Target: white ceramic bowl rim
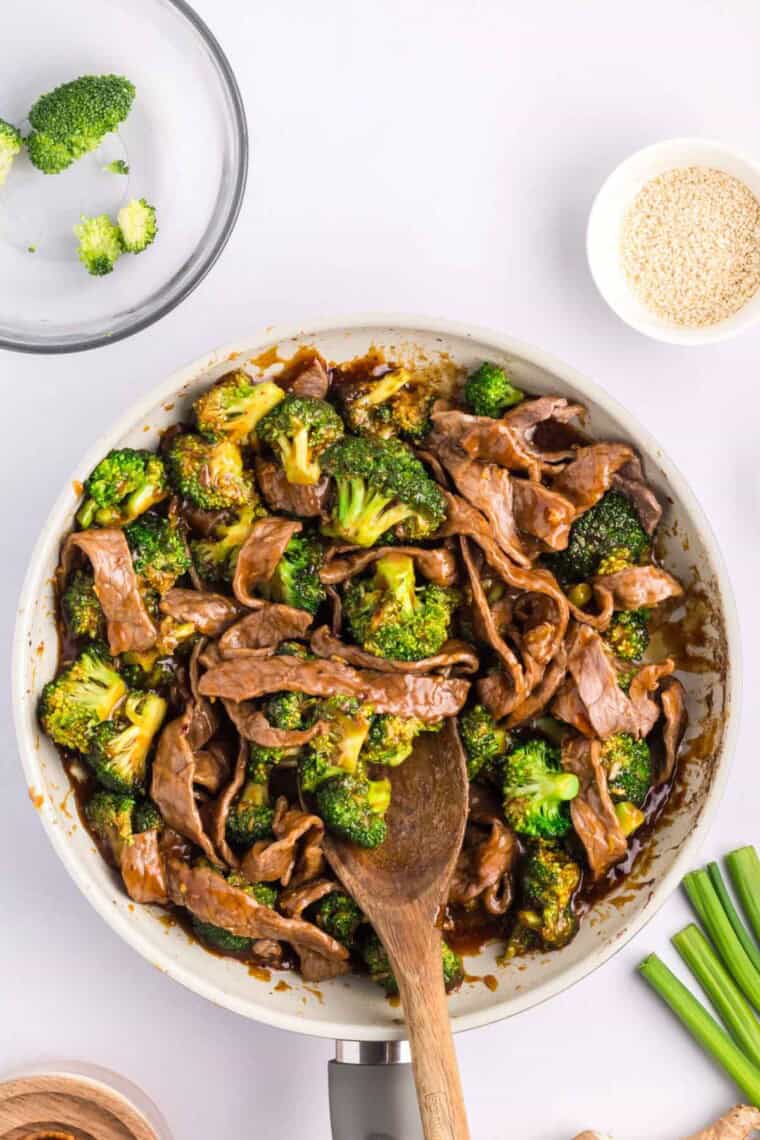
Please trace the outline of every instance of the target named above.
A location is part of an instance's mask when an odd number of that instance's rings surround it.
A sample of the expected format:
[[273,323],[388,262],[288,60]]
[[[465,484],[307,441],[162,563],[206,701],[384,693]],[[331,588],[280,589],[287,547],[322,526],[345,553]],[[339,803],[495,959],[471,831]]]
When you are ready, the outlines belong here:
[[[111,447],[158,404],[169,400],[208,367],[241,352],[250,353],[293,338],[302,340],[332,331],[388,329],[478,340],[497,351],[523,358],[584,392],[591,404],[624,423],[634,424],[645,458],[655,455],[686,513],[697,525],[718,580],[729,658],[726,717],[720,762],[716,765],[697,820],[666,873],[658,881],[642,909],[617,936],[599,945],[594,951],[556,976],[523,992],[495,998],[487,1008],[453,1015],[452,1026],[458,1032],[479,1027],[536,1005],[576,983],[610,958],[654,916],[689,868],[708,829],[723,792],[736,737],[740,694],[739,629],[733,593],[718,542],[687,482],[650,435],[604,390],[545,352],[500,333],[447,320],[391,314],[371,314],[310,322],[302,328],[270,326],[238,344],[231,344],[185,366],[136,402],[111,430],[103,434],[77,467],[72,479],[82,478]],[[110,927],[145,958],[191,990],[221,1006],[277,1027],[317,1036],[359,1040],[403,1038],[403,1027],[374,1029],[345,1020],[321,1019],[310,1022],[308,1011],[299,1015],[263,1006],[252,1011],[255,999],[243,1003],[209,980],[201,968],[174,960],[130,920],[129,913],[117,910],[105,892],[98,892],[87,882],[77,854],[56,821],[54,809],[47,796],[38,811],[50,841],[74,881]],[[45,786],[38,747],[23,713],[38,694],[28,692],[25,671],[31,649],[25,614],[34,600],[39,568],[51,542],[61,535],[71,510],[71,481],[62,481],[63,490],[46,521],[34,549],[19,600],[19,616],[14,636],[12,670],[14,717],[22,762],[30,788]]]

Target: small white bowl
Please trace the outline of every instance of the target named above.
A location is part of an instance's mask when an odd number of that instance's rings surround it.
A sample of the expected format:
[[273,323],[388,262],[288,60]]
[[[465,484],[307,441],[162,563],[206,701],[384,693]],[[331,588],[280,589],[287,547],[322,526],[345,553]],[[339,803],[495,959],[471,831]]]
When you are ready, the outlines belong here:
[[632,290],[624,273],[620,253],[621,230],[626,214],[641,187],[650,180],[674,168],[701,166],[719,170],[740,180],[760,199],[760,165],[723,143],[697,138],[682,138],[663,141],[637,151],[614,170],[597,193],[590,213],[587,231],[587,256],[592,276],[602,296],[622,320],[645,335],[671,344],[692,345],[711,343],[732,337],[760,320],[760,290],[734,315],[713,325],[692,328],[668,322],[645,307]]

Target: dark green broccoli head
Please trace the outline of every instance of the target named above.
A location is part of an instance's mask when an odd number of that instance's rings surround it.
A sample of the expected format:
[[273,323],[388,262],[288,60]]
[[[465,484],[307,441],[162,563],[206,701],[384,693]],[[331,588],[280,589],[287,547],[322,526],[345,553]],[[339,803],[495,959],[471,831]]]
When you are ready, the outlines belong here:
[[574,900],[581,882],[581,869],[559,845],[540,840],[530,844],[519,866],[518,885],[521,908],[517,913],[515,925],[504,954],[505,960],[537,946],[544,950],[558,949],[568,944],[577,932],[579,920],[574,908]]
[[265,714],[270,723],[277,728],[288,730],[301,730],[307,728],[312,723],[316,702],[315,698],[301,692],[279,692],[271,695],[267,700],[264,708]]
[[326,597],[325,590],[320,579],[320,570],[324,560],[324,548],[317,537],[309,534],[296,534],[291,539],[270,580],[262,592],[273,601],[307,611],[314,614]]
[[520,403],[525,397],[525,393],[514,385],[507,375],[504,369],[492,363],[484,362],[467,380],[464,389],[464,399],[470,411],[475,415],[493,418],[500,418],[506,410]]
[[236,935],[214,924],[203,922],[194,916],[192,920],[193,931],[198,939],[207,947],[220,953],[247,953],[251,948],[253,941],[249,938]]
[[167,712],[167,702],[155,693],[130,692],[117,718],[98,724],[92,734],[87,760],[98,780],[103,786],[114,791],[130,794],[144,787],[149,750]]
[[388,439],[400,434],[413,440],[421,439],[430,429],[430,411],[435,395],[429,386],[414,382],[414,374],[404,368],[394,368],[377,377],[349,377],[336,384],[336,390],[344,417],[352,432]]
[[22,145],[22,137],[20,131],[10,123],[0,118],[0,187],[4,184],[9,173],[16,155],[20,152]]
[[[383,988],[387,996],[393,997],[399,993],[398,984],[392,970],[388,956],[374,930],[369,930],[362,939],[359,949],[362,958],[372,980]],[[451,993],[460,987],[464,979],[464,969],[462,960],[444,940],[441,945],[442,969],[446,992]]]
[[307,745],[299,765],[299,776],[302,788],[312,793],[324,780],[344,774],[361,775],[360,756],[369,731],[371,714],[357,699],[341,696],[335,696],[322,701],[315,708],[314,716],[322,720],[326,729]]
[[230,809],[226,823],[226,838],[232,847],[241,850],[245,850],[258,840],[271,837],[274,812],[269,801],[268,778],[267,772],[267,781],[263,782],[257,779],[248,779]]
[[133,834],[138,834],[150,831],[160,831],[164,825],[164,820],[154,802],[150,799],[144,799],[136,804],[133,816]]
[[86,804],[85,814],[90,827],[94,833],[110,852],[114,861],[118,864],[125,846],[129,846],[133,841],[133,827],[132,823],[135,801],[131,796],[109,791],[96,791]]
[[256,384],[244,370],[236,370],[224,376],[202,394],[193,405],[198,431],[212,441],[226,439],[237,444],[246,443],[262,417],[285,397],[285,392],[273,382],[266,380]]
[[647,608],[629,611],[619,611],[614,614],[604,637],[612,652],[618,657],[627,661],[639,661],[645,653],[649,643],[648,620],[651,613]]
[[135,521],[126,526],[124,532],[131,551],[133,566],[141,581],[151,589],[162,595],[174,586],[177,580],[190,569],[191,561],[181,528],[175,518],[166,519],[153,512],[148,512]]
[[296,641],[286,641],[280,643],[274,654],[297,657],[303,660],[310,660],[314,659],[314,655],[301,643]]
[[252,477],[244,470],[241,450],[227,439],[214,444],[194,433],[181,433],[175,437],[170,446],[167,457],[169,480],[176,491],[196,506],[210,511],[240,508],[256,500]]
[[522,743],[508,753],[504,761],[504,810],[506,821],[519,835],[546,838],[557,838],[566,834],[571,826],[568,804],[579,793],[579,782],[576,774],[561,771],[559,750],[540,737]]
[[490,767],[495,758],[503,756],[510,743],[510,738],[505,729],[499,726],[485,706],[478,704],[462,712],[459,717],[459,727],[463,745],[467,754],[467,768],[470,779],[475,779],[481,772]]
[[111,451],[94,469],[84,484],[85,499],[77,514],[77,522],[83,530],[95,524],[102,527],[122,526],[130,522],[170,494],[163,463],[159,456],[148,451],[123,448]]
[[105,636],[106,628],[105,616],[94,588],[94,579],[91,572],[83,570],[75,570],[68,582],[62,597],[62,611],[67,628],[74,637],[87,639],[93,641],[100,640]]
[[251,882],[240,872],[232,870],[227,876],[227,881],[230,885],[243,890],[245,894],[252,898],[261,906],[274,908],[278,898],[278,889],[271,884],[262,882]]
[[330,404],[316,397],[289,395],[274,406],[258,423],[256,430],[257,437],[269,446],[279,458],[289,482],[300,485],[314,485],[321,479],[320,457],[328,446],[342,437],[345,429],[341,418]]
[[97,148],[106,134],[116,129],[129,113],[135,94],[135,87],[127,79],[114,75],[83,76],[62,85],[37,99],[28,115],[32,130],[26,140],[30,160],[44,173],[58,173],[83,155]]
[[96,726],[109,718],[126,694],[126,684],[105,652],[94,646],[84,651],[53,680],[44,686],[39,702],[39,718],[44,731],[56,743],[63,747],[83,752],[87,751]]
[[328,934],[350,949],[355,946],[357,931],[366,920],[362,912],[353,899],[342,891],[334,891],[322,899],[317,905],[314,916],[315,923]]
[[605,559],[610,559],[605,570],[639,562],[647,553],[650,541],[630,500],[618,491],[613,490],[607,492],[598,502],[572,524],[567,549],[546,556],[546,563],[561,583],[566,584],[581,581],[594,575]]
[[344,613],[352,634],[365,650],[387,659],[409,661],[419,660],[437,653],[449,636],[452,615],[460,597],[456,590],[432,584],[417,587],[413,559],[407,555],[392,553],[377,560],[372,577],[357,577],[350,580],[345,589],[343,599]]
[[444,722],[426,723],[415,717],[403,717],[392,714],[377,714],[372,719],[368,735],[361,752],[362,763],[373,763],[393,767],[400,765],[412,752],[416,737],[422,732],[438,732]]
[[322,457],[322,468],[336,481],[336,495],[330,523],[323,527],[323,532],[360,546],[371,546],[394,527],[400,535],[413,539],[424,538],[439,528],[446,516],[446,502],[442,492],[410,450],[398,440],[381,440],[369,437],[346,437],[329,447]]
[[249,751],[249,758],[247,768],[247,773],[249,778],[264,785],[268,782],[272,769],[281,763],[291,751],[283,748],[267,747],[251,743]]
[[266,513],[251,486],[251,500],[240,507],[226,512],[223,518],[213,526],[210,537],[191,541],[190,546],[193,562],[200,577],[209,583],[232,582],[239,552],[250,532],[256,519]]
[[320,781],[315,792],[316,807],[327,828],[335,834],[362,847],[373,848],[383,843],[387,834],[387,826],[383,817],[390,801],[390,785],[388,781],[371,781],[346,774],[342,774]]
[[638,740],[626,733],[620,733],[612,736],[603,743],[601,757],[607,776],[608,787],[613,801],[628,801],[636,807],[641,807],[652,784],[653,773],[650,749],[645,740]]
[[442,965],[445,988],[447,993],[451,993],[459,989],[464,979],[464,966],[461,958],[446,942],[442,940]]
[[173,657],[157,656],[154,650],[145,653],[127,652],[120,656],[121,674],[130,690],[155,691],[163,695],[169,694],[176,679],[176,663]]

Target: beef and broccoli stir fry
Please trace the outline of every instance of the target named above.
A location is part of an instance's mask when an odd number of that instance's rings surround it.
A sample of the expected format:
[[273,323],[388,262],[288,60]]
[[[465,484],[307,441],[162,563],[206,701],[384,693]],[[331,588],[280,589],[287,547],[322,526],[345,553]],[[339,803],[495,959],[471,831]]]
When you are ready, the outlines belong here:
[[487,362],[443,392],[425,371],[367,361],[329,367],[314,353],[296,366],[257,380],[240,368],[222,377],[195,401],[192,420],[165,431],[158,453],[122,448],[108,453],[91,473],[59,566],[62,664],[40,696],[39,719],[79,783],[86,823],[134,901],[180,909],[205,947],[272,966],[297,965],[308,981],[363,968],[391,995],[397,987],[386,955],[372,928],[329,870],[322,848],[325,831],[369,848],[385,843],[392,769],[408,760],[419,734],[438,732],[447,718],[457,718],[471,781],[469,822],[444,913],[443,971],[450,990],[463,980],[456,931],[481,923],[504,941],[504,957],[565,946],[576,934],[585,899],[628,854],[631,839],[668,797],[685,723],[685,699],[671,659],[652,661],[647,655],[652,610],[683,589],[653,558],[653,538],[662,512],[633,449],[623,442],[594,442],[573,423],[584,410],[559,396],[531,396],[517,387],[501,366]]

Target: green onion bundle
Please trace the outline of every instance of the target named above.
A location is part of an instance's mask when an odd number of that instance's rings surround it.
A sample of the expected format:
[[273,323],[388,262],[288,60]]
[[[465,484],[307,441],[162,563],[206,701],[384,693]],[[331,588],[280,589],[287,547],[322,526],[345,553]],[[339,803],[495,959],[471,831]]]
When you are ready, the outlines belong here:
[[708,998],[719,1018],[720,1023],[655,954],[649,955],[639,966],[640,973],[667,1004],[696,1040],[725,1070],[752,1104],[760,1108],[760,918],[760,858],[754,847],[746,846],[729,854],[726,859],[729,876],[751,931],[739,914],[717,863],[685,875],[683,886],[702,928],[692,922],[671,939],[677,951]]

